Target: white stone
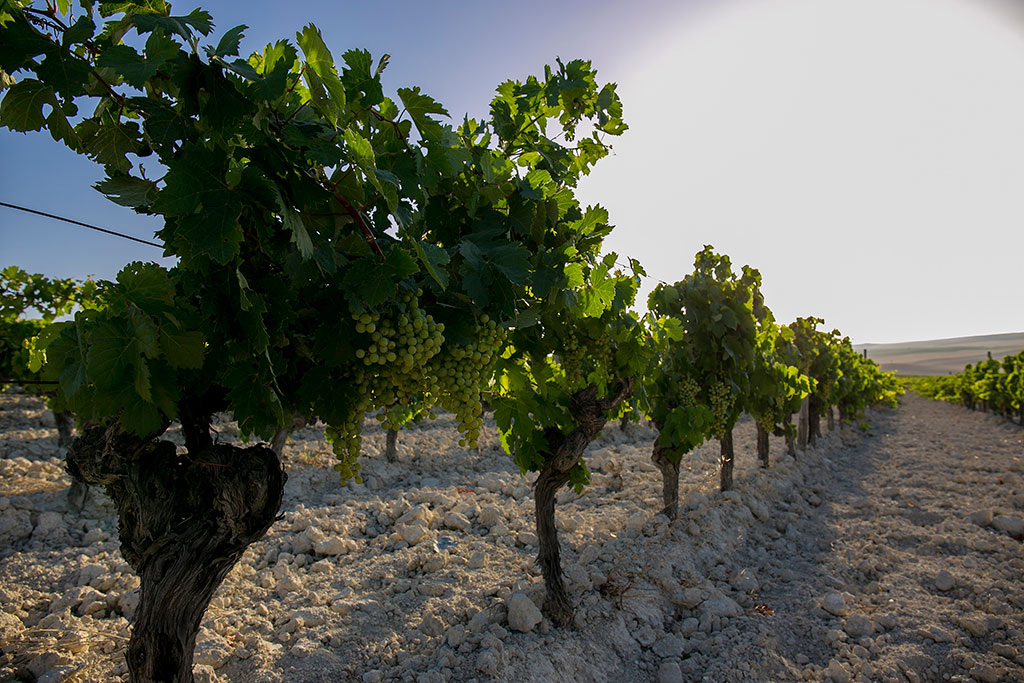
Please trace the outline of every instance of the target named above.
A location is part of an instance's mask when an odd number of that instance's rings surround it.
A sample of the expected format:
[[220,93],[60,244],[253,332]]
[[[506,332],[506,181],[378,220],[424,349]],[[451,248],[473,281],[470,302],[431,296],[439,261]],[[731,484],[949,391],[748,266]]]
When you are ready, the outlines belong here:
[[871,619],[861,614],[854,614],[847,617],[845,624],[845,630],[848,635],[855,638],[872,635],[875,630],[875,625]]
[[934,582],[937,589],[944,592],[950,590],[955,587],[956,582],[951,573],[944,569],[939,571],[935,578]]
[[424,634],[431,637],[441,635],[445,629],[444,625],[434,614],[426,614],[422,620],[418,628]]
[[998,530],[1018,538],[1024,536],[1024,519],[1019,517],[1007,516],[995,516],[992,521],[992,526]]
[[717,596],[704,601],[701,605],[701,609],[702,617],[735,617],[742,614],[742,609],[736,601],[726,596]]
[[735,590],[747,593],[753,593],[759,589],[759,583],[754,574],[753,570],[744,568],[734,576],[730,583]]
[[825,595],[822,602],[822,608],[826,611],[836,616],[843,616],[847,613],[848,609],[843,595],[837,592],[832,592]]
[[834,659],[829,662],[828,666],[823,673],[834,683],[848,683],[851,679],[851,673],[841,663]]
[[992,525],[994,515],[992,510],[988,509],[989,510],[981,510],[971,513],[968,518],[973,523],[982,527],[987,527]]
[[416,520],[423,520],[428,526],[433,516],[433,514],[427,505],[420,504],[413,507],[395,521],[399,525],[409,524]]
[[429,535],[429,529],[423,520],[418,519],[411,523],[399,526],[398,531],[402,539],[410,545],[415,545],[426,539]]
[[337,556],[347,553],[348,549],[347,545],[343,539],[338,537],[328,537],[319,541],[314,544],[313,549],[318,556]]
[[680,666],[678,662],[664,662],[659,666],[657,683],[684,683],[684,678]]
[[517,591],[511,594],[505,602],[508,613],[508,623],[511,630],[522,632],[531,632],[543,619],[541,612],[529,597],[525,593]]
[[652,648],[655,654],[662,658],[678,657],[682,655],[683,644],[679,637],[672,634],[667,634],[655,641]]
[[471,524],[465,516],[457,512],[452,511],[446,514],[443,521],[446,528],[464,531],[471,529]]
[[446,638],[449,646],[453,648],[458,648],[464,642],[466,634],[465,626],[461,624],[455,624],[447,631]]
[[953,642],[954,638],[953,634],[941,627],[933,624],[919,629],[916,632],[919,637],[931,639],[937,643],[944,643]]
[[493,505],[489,505],[481,509],[477,516],[478,520],[482,525],[489,526],[494,526],[500,521],[504,519],[504,515],[501,509]]
[[517,541],[521,544],[527,546],[538,546],[538,537],[533,531],[523,531],[518,534]]
[[672,602],[677,605],[689,609],[693,609],[706,599],[704,594],[699,588],[691,587],[680,591],[676,591],[672,597]]

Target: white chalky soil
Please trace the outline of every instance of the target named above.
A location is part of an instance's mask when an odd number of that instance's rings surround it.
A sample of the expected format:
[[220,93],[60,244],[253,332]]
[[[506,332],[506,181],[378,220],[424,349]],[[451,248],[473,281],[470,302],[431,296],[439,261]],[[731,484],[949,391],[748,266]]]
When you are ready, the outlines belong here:
[[[196,681],[785,681],[1024,681],[1024,429],[1000,419],[908,395],[899,409],[871,411],[867,432],[848,425],[793,461],[773,436],[771,470],[756,467],[754,425],[747,419],[735,429],[737,491],[716,494],[718,443],[708,444],[683,461],[681,518],[671,524],[656,513],[660,503],[660,477],[649,460],[654,433],[648,426],[608,427],[587,455],[594,482],[580,496],[564,491],[557,510],[566,576],[577,608],[577,630],[559,630],[537,615],[544,589],[532,562],[536,552],[530,484],[498,447],[492,423],[487,420],[479,453],[460,449],[450,415],[400,434],[398,465],[383,461],[384,433],[368,423],[363,458],[365,486],[339,486],[321,430],[310,427],[295,434],[284,453],[289,474],[281,521],[246,553],[215,596],[198,639]],[[118,553],[116,519],[108,500],[94,491],[82,514],[67,512],[68,479],[58,455],[52,417],[34,397],[7,392],[0,400],[0,680],[97,681],[125,678],[123,658],[138,582]],[[217,425],[222,441],[238,437],[234,423]]]

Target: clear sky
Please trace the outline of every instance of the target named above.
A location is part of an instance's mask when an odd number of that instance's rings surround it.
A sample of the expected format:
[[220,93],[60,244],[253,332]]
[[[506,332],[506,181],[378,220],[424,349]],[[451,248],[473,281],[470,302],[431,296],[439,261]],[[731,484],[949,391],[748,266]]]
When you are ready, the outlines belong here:
[[[592,58],[601,79],[618,82],[629,130],[581,187],[582,200],[607,206],[617,227],[607,247],[642,261],[651,277],[645,292],[658,280],[676,281],[692,269],[692,255],[707,243],[762,271],[766,301],[783,323],[801,315],[817,315],[859,342],[889,342],[1024,330],[1024,14],[1012,0],[757,0],[492,2],[468,1],[357,3],[317,0],[300,3],[203,1],[221,32],[241,22],[251,26],[242,49],[254,50],[316,22],[336,57],[351,46],[393,55],[384,82],[388,89],[418,84],[455,114],[483,115],[498,82],[538,72],[555,58]],[[150,239],[156,222],[111,203],[89,187],[101,177],[100,168],[40,133],[23,135],[0,130],[0,198]],[[0,208],[0,262],[62,277],[112,277],[127,260],[155,260],[159,250]],[[185,14],[195,3],[176,3],[175,10]]]

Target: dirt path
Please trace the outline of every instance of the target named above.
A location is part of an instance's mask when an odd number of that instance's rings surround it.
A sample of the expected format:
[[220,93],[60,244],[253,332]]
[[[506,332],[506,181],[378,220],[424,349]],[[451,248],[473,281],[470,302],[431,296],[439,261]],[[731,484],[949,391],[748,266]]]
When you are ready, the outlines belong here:
[[748,680],[799,679],[894,681],[1024,681],[1024,557],[1021,550],[1021,510],[1024,506],[1024,431],[1002,420],[908,394],[899,410],[879,414],[872,420],[872,436],[822,462],[823,466],[808,475],[801,498],[779,504],[773,520],[752,526],[749,540],[731,561],[734,566],[759,568],[759,600],[776,612],[767,620],[747,619],[707,662],[703,680],[737,680],[736,662],[757,663],[761,672]]
[[[363,486],[339,487],[321,429],[300,430],[285,450],[289,479],[280,523],[248,550],[215,596],[197,642],[196,679],[204,683],[337,681],[423,683],[505,681],[610,681],[622,683],[701,681],[1024,681],[1024,555],[1024,430],[998,419],[908,395],[899,410],[872,411],[867,432],[852,425],[825,436],[817,448],[790,459],[773,437],[771,470],[757,467],[753,424],[748,420],[736,426],[736,492],[717,493],[717,443],[707,444],[683,461],[680,519],[673,524],[659,514],[659,475],[649,459],[654,433],[649,427],[608,428],[587,454],[594,481],[581,495],[562,492],[557,514],[567,580],[577,611],[577,629],[559,630],[528,618],[544,597],[536,567],[530,480],[522,478],[487,427],[480,452],[459,449],[449,415],[399,436],[399,463],[385,462],[383,432],[367,427]],[[139,584],[118,553],[114,511],[102,495],[93,495],[81,514],[70,513],[52,418],[35,398],[0,394],[0,680],[88,681],[124,679],[123,655]],[[219,439],[238,436],[235,424],[218,424]]]

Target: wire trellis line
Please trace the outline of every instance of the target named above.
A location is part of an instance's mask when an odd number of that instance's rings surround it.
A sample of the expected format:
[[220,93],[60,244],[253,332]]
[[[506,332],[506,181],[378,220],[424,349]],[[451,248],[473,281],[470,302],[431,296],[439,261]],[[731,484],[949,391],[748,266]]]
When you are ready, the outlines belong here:
[[6,202],[0,201],[0,205],[9,208],[65,222],[129,240],[162,249],[164,245],[125,234],[76,220]]

